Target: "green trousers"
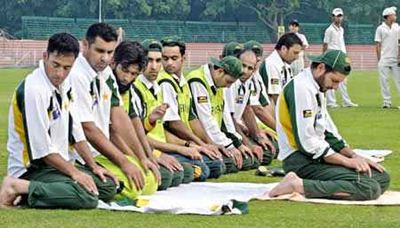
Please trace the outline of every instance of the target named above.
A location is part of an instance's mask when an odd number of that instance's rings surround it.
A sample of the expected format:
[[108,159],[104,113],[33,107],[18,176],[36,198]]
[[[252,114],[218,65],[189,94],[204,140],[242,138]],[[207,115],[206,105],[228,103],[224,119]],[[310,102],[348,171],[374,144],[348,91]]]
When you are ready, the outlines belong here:
[[224,162],[223,170],[222,170],[224,174],[232,173],[236,173],[241,170],[245,171],[248,170],[253,169],[258,167],[260,163],[259,162],[257,159],[252,159],[251,157],[247,156],[242,156],[243,160],[242,168],[240,169],[238,168],[233,159],[233,158],[223,155],[223,164]]
[[183,181],[184,176],[184,172],[183,171],[177,172],[172,172],[166,168],[162,166],[160,166],[161,181],[161,185],[158,186],[158,190],[161,191],[161,190],[165,190],[170,187],[172,187],[179,186]]
[[314,160],[309,156],[297,151],[295,152],[283,161],[283,167],[286,173],[293,171],[303,180],[304,191],[307,198],[325,198],[351,200],[372,200],[377,199],[380,195],[386,191],[389,186],[390,180],[389,174],[385,172],[381,173],[374,169],[372,169],[372,177],[370,177],[366,174],[359,173],[352,169],[340,166],[328,164],[322,161]]
[[[274,158],[274,154],[268,149],[263,149],[263,156],[261,164],[258,164],[258,166],[254,167],[254,166],[251,168],[258,168],[259,165],[268,165],[271,163]],[[276,140],[270,139],[275,148],[278,149],[278,144]],[[254,145],[258,145],[258,143],[251,139],[250,142],[250,143]]]
[[93,177],[95,183],[99,192],[99,196],[94,195],[86,191],[81,185],[77,183],[68,176],[53,168],[48,166],[33,168],[24,174],[21,178],[30,181],[28,192],[24,201],[29,207],[36,208],[52,208],[75,209],[89,209],[96,208],[98,203],[98,198],[106,202],[111,201],[116,193],[116,186],[110,178],[105,182],[104,182],[86,167],[80,165],[76,165],[78,169]]

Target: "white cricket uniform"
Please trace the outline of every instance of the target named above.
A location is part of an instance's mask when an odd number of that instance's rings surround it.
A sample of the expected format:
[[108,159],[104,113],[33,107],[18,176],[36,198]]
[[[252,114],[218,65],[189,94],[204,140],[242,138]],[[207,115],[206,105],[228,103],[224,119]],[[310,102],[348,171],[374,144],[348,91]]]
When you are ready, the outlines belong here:
[[293,76],[290,65],[283,61],[279,54],[277,50],[275,50],[265,59],[260,68],[260,74],[267,90],[268,95],[279,95],[285,85]]
[[[118,85],[111,69],[109,66],[101,72],[97,73],[89,64],[85,57],[80,53],[70,72],[70,80],[77,97],[75,106],[77,109],[81,123],[88,122],[93,122],[102,132],[109,139],[109,129],[111,119],[111,108],[115,106],[121,106],[122,104],[118,89]],[[94,157],[98,156],[100,153],[95,148],[89,145]]]
[[[228,149],[233,149],[234,147],[232,140],[225,135],[222,131],[214,117],[212,116],[210,98],[207,90],[202,83],[194,81],[190,85],[191,90],[193,98],[203,97],[207,97],[206,102],[199,103],[198,99],[193,99],[196,109],[198,117],[208,135],[216,144],[225,146]],[[229,108],[227,105],[224,105],[223,114],[223,121],[227,129],[227,131],[235,135],[238,139],[242,139],[240,135],[236,132],[235,128]],[[210,86],[216,88],[214,84],[208,64],[204,64],[203,67],[207,82]],[[224,93],[225,99],[223,100],[230,100],[226,97],[226,93]]]
[[279,152],[278,159],[283,160],[293,153],[297,151],[308,154],[314,159],[318,159],[324,156],[328,156],[339,151],[345,147],[346,143],[339,134],[336,127],[327,111],[324,93],[320,92],[320,88],[313,76],[310,67],[306,69],[290,81],[279,96],[277,102],[276,112],[278,140],[279,146]]
[[46,74],[43,61],[40,61],[39,66],[19,84],[13,97],[9,112],[9,120],[7,148],[9,153],[8,160],[8,175],[19,177],[26,172],[28,167],[35,164],[39,160],[51,154],[58,154],[67,161],[73,162],[73,158],[72,153],[69,149],[69,144],[86,140],[80,124],[76,116],[72,113],[71,108],[75,99],[68,77],[58,89],[51,83]]
[[308,41],[305,35],[300,33],[296,33],[296,34],[300,39],[302,42],[303,46],[302,46],[304,50],[302,51],[299,53],[299,57],[293,63],[292,61],[291,68],[293,72],[294,77],[295,76],[299,73],[304,69],[304,51],[306,49],[310,46],[309,45]]
[[252,106],[258,106],[256,105],[266,106],[270,104],[269,98],[264,84],[261,76],[257,70],[254,74],[250,79],[251,80],[250,89],[250,100],[249,104]]
[[[327,49],[330,50],[340,50],[344,52],[345,53],[347,53],[345,45],[344,36],[344,31],[343,27],[340,26],[338,27],[332,23],[325,31],[324,39],[323,42],[327,44]],[[339,90],[341,93],[344,105],[348,105],[352,104],[352,102],[349,96],[347,89],[347,79],[345,80],[339,84]],[[336,99],[335,90],[329,90],[326,92],[327,102],[328,106],[335,105],[336,105]]]
[[400,35],[399,34],[400,30],[399,25],[395,22],[390,28],[384,21],[377,29],[375,35],[375,42],[380,43],[381,45],[381,57],[378,63],[378,69],[380,77],[381,94],[383,98],[384,104],[391,105],[391,97],[389,85],[388,80],[390,72],[391,71],[394,77],[394,80],[398,90],[400,93],[400,68],[398,65],[398,47]]
[[227,89],[230,90],[230,97],[228,97],[228,99],[233,101],[234,105],[233,106],[232,112],[234,113],[233,115],[236,121],[241,121],[242,117],[242,116],[247,105],[250,105],[250,98],[252,82],[250,77],[248,80],[243,83],[241,80],[236,80],[236,82],[232,84],[230,88]]

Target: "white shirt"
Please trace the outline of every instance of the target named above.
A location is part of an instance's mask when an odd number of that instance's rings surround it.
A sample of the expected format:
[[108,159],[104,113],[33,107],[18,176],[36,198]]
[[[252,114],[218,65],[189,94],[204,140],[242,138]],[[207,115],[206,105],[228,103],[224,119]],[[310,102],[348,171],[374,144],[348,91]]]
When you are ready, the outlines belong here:
[[[305,48],[306,50],[309,46],[308,40],[307,39],[305,35],[300,33],[295,33],[300,39],[302,42],[304,50]],[[301,51],[299,54],[299,59],[304,57],[304,51]]]
[[344,38],[344,30],[342,26],[338,27],[332,23],[325,31],[324,39],[323,42],[327,44],[327,49],[336,50],[340,50],[346,53],[346,50]]
[[261,76],[257,70],[251,78],[250,91],[250,102],[249,102],[251,106],[255,106],[259,105],[264,106],[268,105],[270,103],[266,88],[262,80]]
[[248,80],[243,83],[241,80],[236,80],[236,82],[232,84],[230,88],[229,87],[231,97],[228,97],[228,100],[232,100],[234,104],[233,107],[234,118],[239,122],[242,118],[243,113],[247,105],[249,105],[250,99],[251,88],[252,84],[251,82],[251,78],[248,79]]
[[390,66],[397,65],[398,57],[398,50],[399,38],[400,38],[399,34],[400,30],[398,24],[394,22],[390,28],[384,21],[376,30],[375,37],[375,42],[377,42],[381,44],[381,56],[379,61],[379,65],[388,66]]
[[[234,148],[233,141],[223,133],[218,125],[217,120],[212,116],[210,98],[207,90],[204,85],[199,82],[194,81],[190,85],[192,96],[197,99],[193,99],[197,112],[198,117],[208,135],[216,144],[225,146],[228,150]],[[223,120],[229,132],[235,133],[236,132],[231,129],[235,129],[230,112],[229,108],[227,108],[227,105],[224,105],[223,116]],[[208,65],[206,63],[203,67],[205,74],[207,83],[212,87],[215,87]],[[197,97],[207,97],[207,102],[199,103]]]
[[[160,85],[163,95],[163,103],[167,103],[169,106],[163,118],[163,122],[170,121],[174,121],[181,120],[179,113],[179,107],[177,97],[178,96],[175,90],[171,84],[169,83],[161,83],[161,85]],[[182,75],[179,77],[174,74],[172,74],[173,80],[175,80],[179,82],[179,86],[182,87],[187,84],[187,82],[184,76]]]
[[[26,77],[23,84],[19,84],[10,106],[8,136],[7,148],[9,153],[8,162],[8,174],[15,177],[21,176],[34,161],[45,157],[51,154],[58,154],[67,161],[72,161],[72,154],[69,150],[69,143],[84,141],[85,139],[82,128],[77,119],[70,109],[75,98],[72,91],[68,77],[63,83],[58,90],[50,81],[45,72],[44,63],[40,60],[39,67]],[[70,116],[72,121],[72,133],[69,128],[70,122]],[[69,142],[69,136],[73,136],[73,141]]]
[[268,85],[266,85],[267,89],[267,93],[270,95],[279,95],[283,87],[293,76],[291,70],[290,65],[283,61],[283,60],[280,56],[277,50],[274,50],[265,60],[263,64],[265,64],[265,70],[267,71],[262,73],[261,75],[262,77],[264,73],[268,78],[268,82],[267,80]]
[[[118,89],[117,83],[110,67],[108,67],[102,72],[96,73],[82,54],[79,54],[70,72],[70,76],[72,86],[77,96],[76,102],[76,106],[81,123],[86,122],[94,122],[95,124],[108,139],[109,137],[109,129],[111,113],[111,106],[119,106],[122,104]],[[100,154],[95,148],[89,145],[94,157]]]
[[[327,132],[331,133],[338,141],[343,141],[336,128],[326,108],[326,101],[324,93],[319,91],[320,87],[312,75],[310,68],[307,68],[291,80],[279,96],[277,102],[276,113],[277,131],[279,147],[279,152],[278,159],[283,160],[296,151],[300,151],[311,155],[314,159],[318,159],[324,156],[328,156],[336,152],[325,139]],[[293,121],[297,125],[293,126]]]

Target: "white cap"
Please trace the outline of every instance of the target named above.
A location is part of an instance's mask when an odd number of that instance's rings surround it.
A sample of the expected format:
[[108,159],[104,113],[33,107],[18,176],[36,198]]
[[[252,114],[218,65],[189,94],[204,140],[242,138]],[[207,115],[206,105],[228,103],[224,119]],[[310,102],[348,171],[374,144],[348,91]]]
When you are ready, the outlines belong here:
[[382,16],[395,15],[396,15],[396,12],[397,8],[393,6],[394,7],[389,7],[384,9],[382,15]]
[[336,16],[341,15],[343,15],[343,10],[340,8],[335,8],[334,10],[333,8],[332,15]]

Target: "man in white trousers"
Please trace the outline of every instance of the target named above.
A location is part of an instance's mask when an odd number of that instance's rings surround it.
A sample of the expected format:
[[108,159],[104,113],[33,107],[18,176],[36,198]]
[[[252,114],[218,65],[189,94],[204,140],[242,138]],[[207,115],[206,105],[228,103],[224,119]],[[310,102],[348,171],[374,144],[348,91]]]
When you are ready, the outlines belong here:
[[[323,53],[327,50],[340,50],[346,53],[346,49],[344,39],[344,30],[341,25],[343,21],[343,10],[340,8],[335,8],[332,12],[332,23],[325,31],[323,47]],[[343,101],[343,107],[358,107],[358,105],[352,102],[348,93],[347,88],[347,80],[346,80],[339,84],[339,89],[341,93]],[[335,108],[339,107],[336,101],[335,90],[329,90],[326,92],[327,102],[327,106],[330,108]]]
[[384,21],[377,29],[375,34],[376,50],[378,61],[378,70],[380,78],[381,93],[383,98],[383,108],[391,108],[391,97],[388,79],[389,79],[390,70],[394,76],[394,80],[398,90],[400,93],[400,70],[398,57],[399,47],[398,49],[399,39],[399,27],[396,21],[396,7],[391,7],[384,9],[383,14]]

